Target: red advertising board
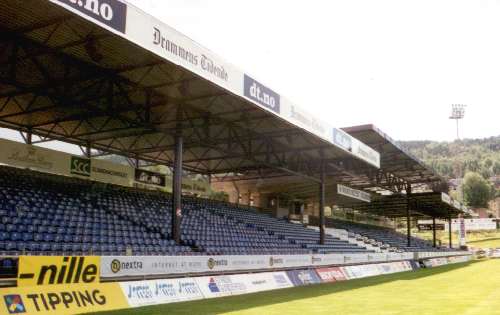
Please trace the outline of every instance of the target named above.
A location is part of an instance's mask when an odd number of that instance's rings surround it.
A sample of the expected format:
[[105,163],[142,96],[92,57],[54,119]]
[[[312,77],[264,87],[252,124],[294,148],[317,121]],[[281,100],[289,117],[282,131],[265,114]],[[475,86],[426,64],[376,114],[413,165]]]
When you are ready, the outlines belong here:
[[320,268],[316,269],[317,274],[318,274],[322,281],[323,282],[328,282],[343,281],[348,279],[346,277],[339,267],[331,267],[329,268]]

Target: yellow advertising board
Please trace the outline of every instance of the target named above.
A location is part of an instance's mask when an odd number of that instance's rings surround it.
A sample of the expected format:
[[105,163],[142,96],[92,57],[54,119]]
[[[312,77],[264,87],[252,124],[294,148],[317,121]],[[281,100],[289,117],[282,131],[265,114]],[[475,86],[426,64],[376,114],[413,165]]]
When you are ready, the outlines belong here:
[[99,282],[100,268],[100,258],[95,256],[20,256],[19,261],[19,268],[17,282],[18,287],[26,287],[46,285],[71,284],[90,284]]
[[17,287],[0,289],[0,314],[78,314],[104,311],[120,309],[129,307],[128,303],[120,287],[119,283],[94,283],[92,284],[75,284],[53,285],[45,285],[29,287]]

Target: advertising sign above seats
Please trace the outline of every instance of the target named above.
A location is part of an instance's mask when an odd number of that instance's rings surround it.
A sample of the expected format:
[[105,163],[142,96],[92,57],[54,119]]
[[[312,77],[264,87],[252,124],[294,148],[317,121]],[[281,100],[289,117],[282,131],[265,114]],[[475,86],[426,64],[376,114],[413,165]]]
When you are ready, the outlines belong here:
[[106,183],[115,184],[125,186],[131,186],[133,179],[133,169],[125,165],[118,164],[103,160],[97,159],[89,159],[82,157],[72,155],[67,153],[17,142],[4,139],[0,139],[0,163],[23,168],[28,168],[43,172],[67,176],[71,176],[89,179]]

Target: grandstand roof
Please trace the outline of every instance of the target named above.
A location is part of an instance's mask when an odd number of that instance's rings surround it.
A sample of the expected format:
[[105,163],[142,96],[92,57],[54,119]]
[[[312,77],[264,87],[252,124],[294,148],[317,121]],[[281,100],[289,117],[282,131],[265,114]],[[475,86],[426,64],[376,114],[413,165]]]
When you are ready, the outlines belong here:
[[[173,161],[174,135],[182,130],[184,140],[184,169],[204,174],[233,173],[238,174],[257,173],[264,177],[271,168],[274,174],[295,174],[318,181],[321,165],[320,160],[343,161],[355,160],[368,168],[376,169],[379,164],[379,154],[360,142],[308,113],[271,89],[158,20],[123,1],[102,2],[53,0],[5,0],[0,3],[0,65],[0,126],[31,133],[42,137],[38,143],[55,139],[97,149],[102,154],[114,153],[154,163],[171,165]],[[345,170],[341,163],[324,166],[329,170],[338,172],[354,181],[357,175]]]
[[222,174],[221,180],[236,178],[258,180],[287,176],[287,183],[278,186],[291,192],[316,196],[321,170],[324,165],[328,190],[337,182],[369,191],[401,193],[408,185],[428,185],[443,184],[442,179],[416,159],[410,156],[391,139],[371,125],[345,128],[349,134],[310,114],[261,82],[165,24],[124,1],[115,1],[23,0],[5,0],[0,2],[0,126],[31,133],[40,137],[34,144],[54,140],[58,140],[97,149],[99,155],[113,153],[157,164],[173,165],[176,133],[182,132],[184,143],[183,169],[206,174]]
[[[412,184],[414,190],[420,188],[425,190],[432,189],[436,191],[445,191],[447,186],[446,180],[441,177],[433,170],[412,154],[396,141],[375,126],[369,124],[364,125],[341,128],[346,132],[381,153],[381,169],[387,175],[392,175],[394,180],[393,185],[399,190],[408,184]],[[368,188],[362,185],[358,188]]]
[[[446,194],[434,192],[428,192],[426,193],[419,193],[411,194],[409,201],[410,209],[412,217],[429,217],[444,218],[455,217],[459,214],[469,213],[469,210],[464,208],[461,204],[449,199]],[[341,207],[349,208],[381,216],[392,217],[405,217],[408,200],[406,195],[394,194],[395,195],[381,196],[372,199],[371,203],[355,201],[349,198],[339,198],[338,203]]]

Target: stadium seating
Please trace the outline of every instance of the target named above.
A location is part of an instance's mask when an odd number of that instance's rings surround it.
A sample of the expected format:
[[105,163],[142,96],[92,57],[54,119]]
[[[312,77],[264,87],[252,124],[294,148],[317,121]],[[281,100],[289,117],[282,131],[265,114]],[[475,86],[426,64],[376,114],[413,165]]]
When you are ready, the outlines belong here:
[[366,238],[373,240],[379,243],[380,246],[387,245],[384,247],[395,249],[399,251],[413,252],[420,251],[438,251],[449,250],[445,248],[434,248],[431,242],[415,237],[411,236],[411,246],[407,246],[407,236],[392,229],[371,225],[369,225],[340,220],[336,220],[328,218],[327,223],[328,226],[332,226],[338,229],[343,229],[348,231],[350,237],[361,239]]
[[182,245],[176,245],[170,234],[172,199],[168,194],[128,188],[2,166],[0,170],[0,252],[9,255],[17,255],[22,253],[50,255],[54,254],[135,255],[172,255],[269,254],[342,253],[367,252],[364,248],[327,236],[325,245],[319,245],[319,232],[259,213],[250,208],[244,209],[228,203],[188,197],[183,198]]

